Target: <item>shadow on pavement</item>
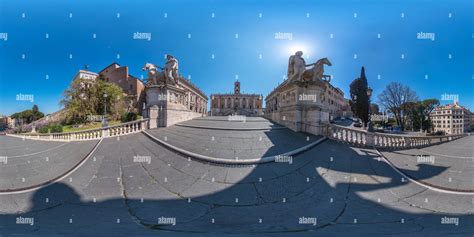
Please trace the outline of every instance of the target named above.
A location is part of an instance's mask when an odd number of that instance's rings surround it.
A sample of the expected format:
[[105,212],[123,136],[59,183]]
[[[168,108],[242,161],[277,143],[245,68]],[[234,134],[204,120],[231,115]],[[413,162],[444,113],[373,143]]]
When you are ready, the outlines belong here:
[[[137,199],[127,197],[134,186],[133,182],[123,182],[121,197],[96,202],[83,199],[83,195],[74,188],[64,183],[56,183],[36,191],[31,200],[31,208],[15,214],[1,214],[0,235],[13,235],[52,236],[57,235],[98,236],[191,235],[221,236],[225,234],[248,235],[266,235],[284,233],[288,236],[321,234],[335,236],[382,234],[408,235],[429,234],[439,235],[452,234],[461,236],[473,234],[473,225],[472,206],[463,207],[472,210],[461,214],[459,208],[450,213],[437,210],[438,206],[449,205],[444,208],[450,210],[450,205],[456,205],[455,196],[445,197],[405,181],[385,163],[377,160],[378,155],[371,149],[356,149],[329,140],[320,145],[295,157],[292,164],[276,163],[263,164],[255,166],[250,174],[237,183],[215,193],[211,193],[193,198],[190,203],[185,197],[170,199]],[[440,174],[445,169],[432,167],[427,164],[420,166],[420,170],[430,169],[429,174],[433,176]],[[276,174],[274,178],[270,178],[260,182],[257,177],[264,176],[269,172]],[[444,218],[458,218],[457,223],[453,223],[442,224]],[[424,202],[425,197],[417,197],[426,192],[426,197],[435,200],[428,203]],[[237,195],[242,201],[238,203],[229,202]],[[34,218],[34,224],[30,226],[25,218]],[[311,224],[311,219],[301,219],[317,217],[316,225]],[[413,171],[403,170],[408,173]]]

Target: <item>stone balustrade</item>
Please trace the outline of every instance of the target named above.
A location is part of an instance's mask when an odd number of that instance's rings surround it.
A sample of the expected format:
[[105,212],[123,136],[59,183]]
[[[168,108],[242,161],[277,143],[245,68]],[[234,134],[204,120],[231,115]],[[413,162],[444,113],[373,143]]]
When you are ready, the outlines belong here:
[[327,130],[328,134],[327,133],[328,138],[334,140],[352,144],[354,145],[358,145],[363,146],[367,145],[367,135],[366,131],[355,129],[337,125],[331,124],[330,124]]
[[456,134],[440,136],[417,136],[401,134],[389,134],[373,132],[368,132],[364,130],[346,127],[333,124],[329,124],[327,130],[327,135],[329,139],[343,142],[359,146],[364,146],[380,148],[400,149],[422,147],[441,143],[454,140],[466,136],[463,134]]
[[111,137],[124,135],[128,134],[141,132],[142,130],[147,129],[148,123],[148,119],[144,119],[106,127],[81,131],[73,132],[61,133],[39,134],[8,134],[9,136],[18,137],[26,139],[44,140],[59,141],[73,141],[94,140],[101,139],[107,137]]

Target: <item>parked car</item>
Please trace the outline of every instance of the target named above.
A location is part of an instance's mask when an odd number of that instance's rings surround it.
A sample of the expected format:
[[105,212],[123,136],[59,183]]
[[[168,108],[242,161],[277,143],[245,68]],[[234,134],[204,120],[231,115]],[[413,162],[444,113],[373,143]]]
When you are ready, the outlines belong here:
[[386,131],[381,127],[376,127],[374,128],[375,132],[383,133]]
[[393,128],[393,132],[396,133],[402,133],[401,126],[397,126]]
[[355,127],[359,127],[358,128],[362,127],[362,123],[358,122],[356,122],[352,125]]
[[392,130],[392,126],[387,126],[383,128],[385,129],[383,130],[390,131]]

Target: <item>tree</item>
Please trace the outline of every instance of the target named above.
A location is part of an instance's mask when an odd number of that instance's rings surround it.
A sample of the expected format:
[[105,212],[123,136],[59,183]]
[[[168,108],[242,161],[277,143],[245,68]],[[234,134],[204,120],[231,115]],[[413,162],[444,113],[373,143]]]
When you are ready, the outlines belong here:
[[378,104],[372,103],[370,105],[370,113],[373,114],[380,114],[380,110]]
[[39,109],[37,105],[33,105],[31,112],[32,111],[31,123],[33,121],[35,121],[45,116],[44,115],[43,113],[39,111]]
[[349,101],[351,108],[352,112],[359,118],[363,121],[365,126],[369,120],[369,103],[370,105],[369,97],[367,94],[368,85],[367,80],[365,74],[365,69],[363,66],[361,69],[361,74],[359,78],[354,79],[350,85],[350,94],[351,100]]
[[411,122],[412,130],[430,130],[432,126],[431,120],[429,115],[434,109],[436,107],[439,105],[439,101],[436,99],[426,99],[426,100],[415,102],[407,102],[402,105],[402,109],[407,116]]
[[406,115],[404,112],[402,105],[408,102],[414,102],[418,101],[418,96],[417,98],[416,92],[412,91],[409,87],[397,82],[393,82],[386,86],[386,87],[378,97],[379,103],[386,109],[393,113],[397,124],[404,130],[406,121]]
[[66,123],[82,123],[87,122],[87,115],[96,115],[94,107],[96,103],[95,101],[94,90],[90,81],[85,79],[76,79],[70,84],[69,88],[64,91],[64,97],[60,103],[65,106],[66,110],[66,115],[65,117]]
[[[64,97],[61,101],[61,104],[65,106],[66,110],[66,123],[70,124],[85,123],[89,122],[87,117],[90,115],[103,115],[105,111],[105,104],[107,107],[107,115],[111,115],[113,119],[119,119],[122,113],[124,106],[124,98],[122,89],[115,84],[106,82],[102,80],[96,80],[92,82],[87,79],[77,79],[71,83],[70,87],[64,91]],[[104,94],[108,94],[106,98],[104,98]]]
[[420,106],[419,102],[406,102],[401,105],[401,110],[406,117],[407,117],[406,124],[405,123],[404,129],[413,129],[411,130],[419,129],[418,125],[420,121]]
[[45,116],[44,115],[43,113],[39,111],[39,109],[37,105],[33,105],[32,109],[28,110],[26,110],[16,113],[12,114],[11,117],[17,119],[21,120],[25,123],[28,124],[41,118]]

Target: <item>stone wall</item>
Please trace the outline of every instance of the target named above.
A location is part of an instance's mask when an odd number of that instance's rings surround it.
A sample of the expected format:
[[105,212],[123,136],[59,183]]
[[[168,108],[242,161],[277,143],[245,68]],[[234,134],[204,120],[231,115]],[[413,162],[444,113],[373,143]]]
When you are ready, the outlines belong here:
[[279,86],[266,97],[266,111],[264,117],[274,122],[289,128],[290,129],[297,132],[305,132],[317,135],[322,135],[324,126],[329,123],[329,115],[330,111],[327,102],[324,98],[326,87],[324,83],[315,81],[317,82],[287,82]]
[[158,85],[156,86],[149,86],[146,91],[147,99],[147,103],[144,114],[150,118],[149,128],[166,127],[171,126],[177,123],[192,119],[198,117],[202,117],[207,115],[205,109],[207,106],[207,97],[204,97],[198,93],[189,89],[189,88],[170,85]]
[[191,111],[184,110],[168,109],[166,111],[167,120],[166,127],[171,126],[177,123],[185,121],[190,120],[197,117],[203,117],[203,114]]

